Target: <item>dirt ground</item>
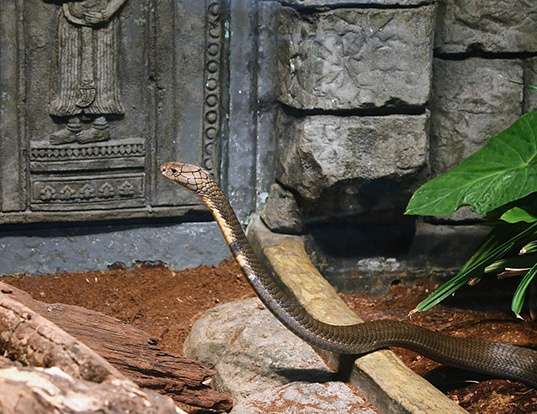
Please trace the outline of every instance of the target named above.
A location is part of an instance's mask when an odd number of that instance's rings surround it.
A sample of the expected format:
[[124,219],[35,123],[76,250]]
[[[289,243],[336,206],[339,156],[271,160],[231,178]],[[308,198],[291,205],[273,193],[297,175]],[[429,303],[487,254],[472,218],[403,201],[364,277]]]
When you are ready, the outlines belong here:
[[[116,317],[141,329],[158,339],[163,349],[182,354],[182,344],[193,322],[201,313],[217,304],[254,295],[234,261],[227,260],[215,267],[202,267],[176,272],[163,266],[143,264],[130,268],[118,266],[107,271],[76,273],[63,273],[40,277],[18,276],[1,279],[28,292],[41,301],[52,303],[58,302],[78,305]],[[446,368],[410,351],[395,349],[406,364],[421,375],[425,376],[471,413],[488,414],[521,414],[537,412],[537,391],[511,381],[483,379],[474,374]],[[430,312],[414,315],[412,321],[419,325],[453,335],[474,336],[526,345],[537,344],[537,323],[520,321],[506,311],[465,309],[443,306],[438,306]],[[381,298],[373,298],[358,294],[346,294],[341,296],[361,317],[367,320],[386,318],[405,320],[409,311],[434,287],[429,283],[423,283],[408,287],[401,285],[393,286],[389,294]]]

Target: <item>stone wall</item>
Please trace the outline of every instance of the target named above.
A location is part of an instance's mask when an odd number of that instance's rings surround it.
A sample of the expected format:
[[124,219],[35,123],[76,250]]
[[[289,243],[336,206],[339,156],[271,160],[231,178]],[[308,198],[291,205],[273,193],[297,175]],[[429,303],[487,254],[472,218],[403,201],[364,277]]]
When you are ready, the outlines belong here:
[[[415,220],[401,214],[412,191],[430,176],[445,170],[479,147],[491,135],[537,105],[537,93],[523,86],[537,82],[537,38],[532,32],[536,22],[537,4],[528,0],[260,0],[163,0],[148,8],[141,2],[127,1],[120,11],[119,77],[126,110],[124,118],[111,120],[112,143],[122,139],[143,141],[143,153],[132,157],[116,156],[93,160],[93,151],[107,155],[107,143],[97,143],[86,158],[63,161],[91,144],[74,143],[52,148],[44,137],[60,128],[48,112],[51,60],[57,40],[57,2],[26,0],[9,3],[0,15],[0,132],[0,223],[0,242],[0,274],[21,271],[35,272],[103,268],[115,261],[163,260],[178,268],[198,263],[212,263],[229,253],[216,228],[190,194],[158,178],[158,162],[181,158],[213,169],[243,223],[256,209],[273,232],[307,234],[312,254],[320,268],[340,287],[381,286],[403,274],[454,267],[483,234],[475,216],[465,211],[441,220]],[[64,200],[71,192],[81,192],[80,179],[101,182],[104,176],[124,175],[127,170],[144,182],[132,201],[118,192],[116,200],[94,199]],[[56,191],[56,197],[33,202],[43,179],[58,184],[73,177],[78,185]],[[162,226],[175,235],[177,253],[168,250]],[[188,245],[200,246],[212,241],[213,248],[192,253]],[[156,216],[183,217],[156,222]],[[108,246],[105,255],[97,246]]]
[[409,273],[443,271],[457,266],[485,233],[476,215],[466,210],[442,219],[415,220],[402,215],[411,192],[428,178],[453,166],[484,144],[488,138],[511,124],[524,112],[535,108],[537,96],[526,86],[537,81],[537,38],[534,30],[537,23],[537,3],[520,0],[481,0],[470,2],[459,0],[364,0],[358,1],[283,0],[262,2],[259,15],[260,43],[270,35],[277,46],[271,50],[263,49],[259,57],[260,75],[260,114],[274,123],[276,133],[259,133],[258,142],[275,141],[273,180],[261,217],[274,232],[308,234],[312,254],[323,271],[342,289],[372,285],[370,278],[383,274],[389,281]]

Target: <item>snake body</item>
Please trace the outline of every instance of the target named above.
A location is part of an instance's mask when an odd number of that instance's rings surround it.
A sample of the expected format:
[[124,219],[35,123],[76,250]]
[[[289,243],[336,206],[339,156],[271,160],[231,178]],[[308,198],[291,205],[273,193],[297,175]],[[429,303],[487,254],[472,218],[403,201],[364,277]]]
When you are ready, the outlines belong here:
[[443,364],[473,371],[496,377],[513,379],[537,388],[537,351],[519,346],[476,339],[453,337],[435,332],[404,322],[389,320],[371,321],[353,325],[333,325],[321,322],[310,315],[287,286],[262,265],[253,251],[232,208],[223,192],[207,172],[198,166],[172,161],[161,166],[161,171],[164,176],[197,194],[213,215],[220,228],[231,251],[257,295],[269,310],[292,332],[307,342],[319,348],[342,354],[361,355],[389,347],[402,347],[412,350]]

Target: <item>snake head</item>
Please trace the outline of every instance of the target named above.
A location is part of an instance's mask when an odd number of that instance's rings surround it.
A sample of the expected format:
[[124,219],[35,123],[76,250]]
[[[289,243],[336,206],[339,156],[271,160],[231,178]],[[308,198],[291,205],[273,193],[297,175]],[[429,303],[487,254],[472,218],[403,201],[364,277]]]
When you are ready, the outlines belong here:
[[213,181],[209,173],[200,167],[198,166],[180,162],[167,162],[169,163],[162,164],[160,168],[163,176],[200,195],[205,195],[205,192],[210,188]]

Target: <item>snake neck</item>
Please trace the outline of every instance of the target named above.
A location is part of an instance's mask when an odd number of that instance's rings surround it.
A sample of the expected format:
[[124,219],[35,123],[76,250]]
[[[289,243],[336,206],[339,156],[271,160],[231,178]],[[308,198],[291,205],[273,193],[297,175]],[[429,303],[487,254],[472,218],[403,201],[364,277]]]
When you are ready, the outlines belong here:
[[339,339],[334,333],[335,326],[322,323],[311,316],[300,303],[292,291],[277,277],[260,262],[251,247],[239,221],[221,189],[215,186],[207,196],[203,196],[202,200],[212,213],[235,259],[259,298],[274,316],[296,335],[308,342],[326,350],[343,353],[349,353],[345,346],[341,347]]

